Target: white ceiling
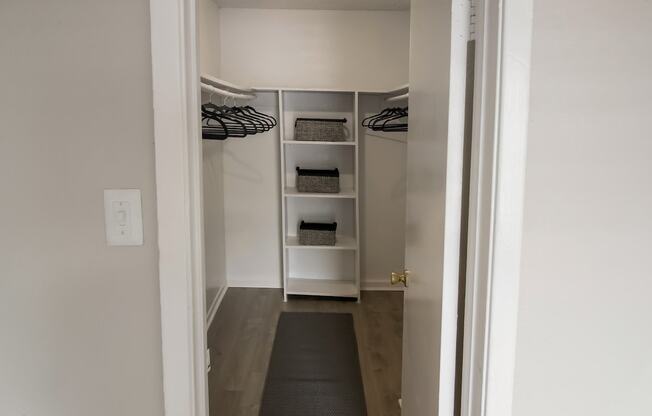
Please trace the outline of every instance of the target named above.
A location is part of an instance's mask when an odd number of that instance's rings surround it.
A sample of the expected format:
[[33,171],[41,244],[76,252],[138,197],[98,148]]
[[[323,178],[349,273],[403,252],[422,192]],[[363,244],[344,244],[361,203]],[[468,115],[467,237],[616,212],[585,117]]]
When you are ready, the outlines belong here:
[[272,9],[303,9],[326,10],[408,10],[410,5],[410,0],[215,0],[220,7],[231,8],[249,8]]

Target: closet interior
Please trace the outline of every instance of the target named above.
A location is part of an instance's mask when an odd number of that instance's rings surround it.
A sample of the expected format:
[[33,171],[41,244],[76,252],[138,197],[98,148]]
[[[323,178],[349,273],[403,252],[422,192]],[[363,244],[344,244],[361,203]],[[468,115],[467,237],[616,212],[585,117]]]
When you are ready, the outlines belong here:
[[[284,301],[294,295],[361,299],[361,290],[397,290],[389,281],[390,273],[404,268],[405,228],[405,170],[409,90],[408,81],[409,13],[405,4],[378,2],[379,10],[355,10],[355,1],[347,6],[348,10],[327,10],[331,2],[315,2],[315,9],[258,8],[258,2],[247,3],[250,8],[233,8],[233,2],[201,0],[198,14],[201,80],[207,304],[210,316],[227,287],[282,288]],[[293,2],[277,2],[280,8]],[[274,6],[275,2],[264,2],[264,7]]]

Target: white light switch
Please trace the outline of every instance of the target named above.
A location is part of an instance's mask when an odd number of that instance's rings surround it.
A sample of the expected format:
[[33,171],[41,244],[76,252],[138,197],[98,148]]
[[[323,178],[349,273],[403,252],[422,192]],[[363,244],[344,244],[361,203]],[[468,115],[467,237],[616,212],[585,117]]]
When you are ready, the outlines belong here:
[[118,189],[114,190],[104,190],[105,219],[106,233],[107,244],[111,246],[138,246],[143,245],[143,231],[141,201],[141,194],[140,190],[134,189]]

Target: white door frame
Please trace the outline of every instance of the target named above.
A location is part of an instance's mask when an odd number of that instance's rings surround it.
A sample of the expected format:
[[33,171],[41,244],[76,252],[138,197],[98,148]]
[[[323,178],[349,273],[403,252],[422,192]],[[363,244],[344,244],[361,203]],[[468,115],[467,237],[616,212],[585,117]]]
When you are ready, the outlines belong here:
[[159,269],[163,365],[164,408],[166,416],[204,416],[208,414],[206,350],[205,274],[204,270],[201,137],[199,118],[200,97],[197,43],[196,0],[150,0],[151,37],[158,229]]
[[520,270],[523,200],[529,106],[529,87],[533,0],[479,0],[476,12],[476,61],[473,133],[473,146],[469,208],[469,227],[461,415],[466,416],[510,416],[512,412],[513,379],[515,358]]
[[[476,68],[472,172],[469,223],[469,240],[462,408],[464,416],[509,416],[511,412],[520,254],[521,223],[527,125],[532,14],[532,0],[478,0],[476,30]],[[196,0],[150,0],[152,64],[155,143],[164,399],[165,416],[207,416],[206,336],[202,196],[202,167],[199,110],[200,99],[197,42]]]

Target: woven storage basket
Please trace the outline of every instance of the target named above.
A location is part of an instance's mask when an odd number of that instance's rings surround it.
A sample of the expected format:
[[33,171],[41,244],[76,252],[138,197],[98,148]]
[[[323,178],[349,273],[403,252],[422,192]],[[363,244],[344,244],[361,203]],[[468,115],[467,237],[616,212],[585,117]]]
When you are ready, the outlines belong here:
[[339,169],[327,170],[302,169],[298,167],[296,168],[297,174],[296,183],[297,191],[301,192],[322,193],[340,193],[339,176]]
[[320,119],[298,118],[295,123],[295,135],[294,139],[297,141],[332,141],[337,142],[345,140],[344,125],[345,119]]
[[309,223],[302,221],[299,227],[299,245],[324,246],[334,246],[336,243],[336,235],[337,223]]

